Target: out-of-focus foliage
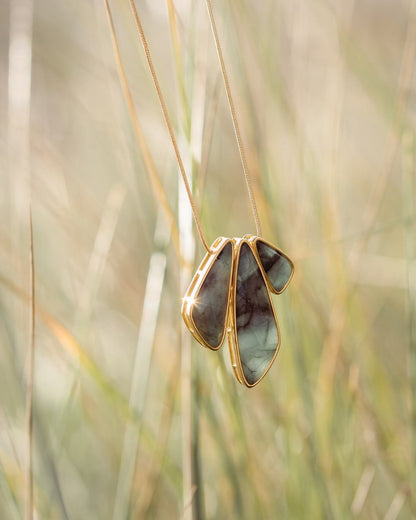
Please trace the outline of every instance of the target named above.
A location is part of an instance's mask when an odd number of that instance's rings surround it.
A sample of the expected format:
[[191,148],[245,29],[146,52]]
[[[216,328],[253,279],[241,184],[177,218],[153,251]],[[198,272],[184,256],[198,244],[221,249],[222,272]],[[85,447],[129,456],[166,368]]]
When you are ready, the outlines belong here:
[[[214,9],[234,94],[266,239],[281,247],[295,261],[296,275],[285,293],[274,298],[283,340],[277,361],[260,385],[249,391],[233,378],[226,350],[214,354],[192,343],[192,408],[186,402],[186,373],[181,357],[181,268],[174,246],[165,239],[169,230],[151,186],[121,89],[103,0],[37,1],[25,0],[0,1],[0,180],[0,519],[20,519],[24,501],[25,431],[24,426],[29,312],[28,213],[30,192],[33,216],[36,283],[36,342],[34,452],[34,493],[38,519],[111,519],[121,481],[131,482],[131,500],[117,507],[129,507],[130,518],[170,519],[190,515],[189,496],[183,497],[183,452],[194,459],[194,510],[207,519],[323,518],[406,519],[416,516],[411,470],[415,468],[416,292],[415,242],[416,170],[415,95],[416,9],[415,0],[278,0],[214,2]],[[189,173],[192,169],[195,195],[208,243],[219,235],[236,236],[255,232],[204,2],[174,1],[176,26],[169,22],[167,2],[136,1]],[[173,210],[177,212],[179,182],[176,162],[126,1],[109,3],[140,125]],[[150,259],[157,250],[167,262],[159,305],[156,290],[147,289]],[[151,367],[138,364],[140,396],[131,391],[134,359],[151,354]],[[127,461],[135,461],[133,476],[121,466],[123,448]],[[189,417],[194,421],[192,438],[183,437]],[[138,337],[142,313],[148,302],[150,310]],[[197,241],[195,266],[205,253]],[[141,402],[140,415],[128,402]],[[156,288],[161,274],[150,279]]]

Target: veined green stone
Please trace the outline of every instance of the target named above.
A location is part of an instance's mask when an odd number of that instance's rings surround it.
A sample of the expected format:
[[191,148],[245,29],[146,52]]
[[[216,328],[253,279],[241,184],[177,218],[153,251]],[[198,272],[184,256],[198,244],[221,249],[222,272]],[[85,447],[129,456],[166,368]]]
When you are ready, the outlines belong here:
[[232,243],[228,242],[224,247],[217,257],[206,276],[196,297],[192,310],[192,316],[194,323],[200,334],[208,344],[215,348],[219,348],[226,324],[226,320],[229,298],[229,290],[233,249]]
[[282,291],[290,278],[292,271],[292,266],[289,260],[278,251],[261,240],[257,240],[256,245],[259,256],[264,270],[270,283],[276,292]]
[[278,344],[278,331],[267,287],[256,259],[249,245],[244,242],[240,247],[237,278],[235,304],[237,336],[240,359],[245,378],[250,385],[255,384],[262,376],[268,368],[275,354]]

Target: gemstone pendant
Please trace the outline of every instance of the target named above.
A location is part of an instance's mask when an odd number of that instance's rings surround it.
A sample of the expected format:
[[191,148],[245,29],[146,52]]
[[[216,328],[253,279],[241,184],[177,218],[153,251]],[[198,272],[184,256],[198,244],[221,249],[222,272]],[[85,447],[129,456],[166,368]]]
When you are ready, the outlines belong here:
[[262,268],[263,272],[268,283],[269,288],[274,294],[279,294],[283,292],[289,283],[293,274],[294,268],[293,262],[281,251],[271,244],[258,237],[250,237],[250,243],[254,245],[254,251]]
[[280,335],[277,320],[269,292],[279,294],[286,288],[293,274],[293,264],[287,256],[274,246],[259,237],[247,235],[242,238],[217,238],[204,258],[191,282],[182,304],[182,315],[188,328],[196,340],[204,346],[216,351],[221,347],[227,330],[228,342],[233,369],[238,381],[248,387],[253,387],[265,376],[277,355],[280,344]]
[[204,346],[217,351],[223,343],[226,328],[230,297],[234,241],[224,237],[219,237],[212,245],[209,251],[205,256],[191,282],[182,304],[182,315],[188,328],[196,340]]
[[242,239],[236,246],[236,258],[234,264],[234,281],[231,298],[231,310],[230,314],[231,334],[230,350],[233,363],[233,368],[238,380],[247,386],[251,387],[258,383],[269,369],[277,354],[280,344],[280,337],[277,321],[264,276],[255,256],[247,240]]

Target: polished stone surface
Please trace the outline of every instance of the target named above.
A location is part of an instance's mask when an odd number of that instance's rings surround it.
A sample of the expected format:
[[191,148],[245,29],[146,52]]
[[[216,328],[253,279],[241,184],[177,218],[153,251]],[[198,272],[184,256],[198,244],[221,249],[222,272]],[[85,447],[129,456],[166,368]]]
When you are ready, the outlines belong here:
[[280,292],[288,282],[292,272],[292,266],[288,259],[282,255],[279,251],[271,247],[261,240],[257,240],[256,243],[258,253],[268,279],[276,292]]
[[192,310],[192,317],[195,325],[199,332],[206,342],[214,348],[219,347],[226,324],[226,318],[229,295],[229,285],[230,281],[233,249],[232,243],[228,242],[224,247],[213,264],[204,281],[201,286]]
[[243,370],[247,382],[252,385],[258,381],[267,369],[271,362],[278,346],[278,331],[267,289],[264,279],[255,257],[248,243],[243,243],[240,248],[236,290],[236,328],[239,352]]

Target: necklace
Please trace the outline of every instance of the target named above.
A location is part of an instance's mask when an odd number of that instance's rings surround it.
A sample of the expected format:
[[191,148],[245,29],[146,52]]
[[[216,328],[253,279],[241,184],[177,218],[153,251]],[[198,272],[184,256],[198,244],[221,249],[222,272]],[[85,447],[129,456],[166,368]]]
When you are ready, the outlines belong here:
[[148,45],[134,0],[129,0],[130,5],[170,137],[191,207],[198,235],[207,252],[195,274],[182,301],[182,317],[191,334],[201,345],[215,351],[221,348],[226,335],[233,369],[238,381],[248,387],[254,387],[266,375],[278,353],[281,341],[278,323],[270,293],[279,294],[283,292],[293,276],[294,266],[292,261],[279,249],[261,237],[261,228],[233,99],[210,0],[205,1],[215,44],[243,169],[244,176],[256,229],[256,235],[245,235],[241,238],[218,237],[209,248],[205,238],[165,102],[155,70]]
[[287,256],[274,246],[257,236],[246,235],[241,238],[230,238],[220,237],[216,239],[202,261],[193,279],[183,300],[182,315],[189,330],[198,342],[212,350],[218,350],[227,336],[233,370],[239,382],[249,387],[255,386],[266,374],[277,355],[280,344],[280,336],[277,319],[270,296],[269,291],[278,294],[284,291],[293,274],[293,264]]

